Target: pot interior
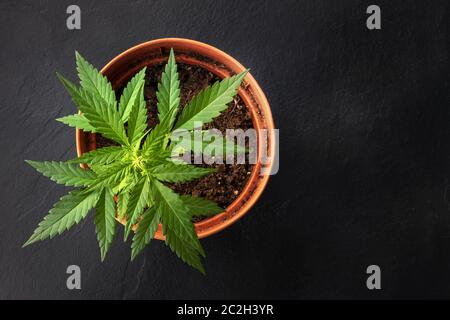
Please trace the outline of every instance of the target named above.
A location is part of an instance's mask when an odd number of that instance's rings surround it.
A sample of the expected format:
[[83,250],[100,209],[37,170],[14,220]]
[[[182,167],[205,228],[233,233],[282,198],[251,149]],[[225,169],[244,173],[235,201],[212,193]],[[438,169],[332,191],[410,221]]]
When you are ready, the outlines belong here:
[[[171,48],[174,49],[177,62],[199,66],[209,71],[220,78],[229,77],[246,69],[234,59],[217,49],[198,42],[182,39],[163,39],[148,42],[129,49],[112,60],[102,69],[102,73],[107,77],[112,84],[114,90],[120,88],[126,83],[141,69],[146,66],[150,67],[166,62]],[[249,210],[261,193],[267,182],[268,176],[260,176],[261,165],[260,161],[264,146],[268,154],[272,157],[274,138],[269,134],[270,141],[266,144],[262,144],[262,136],[257,133],[257,143],[258,147],[257,154],[258,162],[254,166],[246,185],[237,198],[226,208],[224,212],[213,217],[205,219],[195,224],[199,239],[219,231],[235,221]],[[247,74],[238,92],[242,100],[249,111],[255,129],[273,128],[273,123],[269,107],[264,95],[256,82],[251,75]],[[79,154],[96,149],[96,134],[87,133],[77,130],[77,145]],[[155,238],[164,239],[160,225]]]

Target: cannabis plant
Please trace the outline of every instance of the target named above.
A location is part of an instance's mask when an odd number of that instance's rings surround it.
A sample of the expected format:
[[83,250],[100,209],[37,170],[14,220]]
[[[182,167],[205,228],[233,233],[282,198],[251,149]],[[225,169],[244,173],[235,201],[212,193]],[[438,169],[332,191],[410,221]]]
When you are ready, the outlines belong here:
[[[171,136],[175,130],[185,129],[192,133],[196,123],[206,124],[222,113],[236,94],[246,71],[224,79],[203,90],[181,109],[180,102],[180,83],[174,54],[172,49],[157,89],[157,106],[159,122],[153,129],[147,128],[147,109],[143,93],[146,68],[141,69],[126,85],[118,102],[110,82],[77,52],[76,61],[80,87],[58,74],[59,78],[80,112],[57,120],[72,127],[99,134],[117,144],[87,152],[78,158],[63,162],[53,161],[38,162],[26,161],[43,175],[60,184],[77,188],[61,198],[44,218],[24,246],[58,235],[83,220],[91,209],[95,208],[94,219],[101,255],[103,261],[116,233],[117,220],[126,221],[124,233],[126,240],[131,231],[135,230],[131,246],[131,259],[135,258],[151,240],[161,222],[166,245],[188,264],[204,273],[201,257],[206,257],[198,238],[192,220],[193,216],[210,216],[223,211],[216,203],[203,198],[177,194],[167,185],[193,180],[211,173],[212,169],[192,165],[180,160],[172,160],[173,144]],[[80,164],[87,164],[87,169],[80,168]],[[238,146],[230,145],[238,151]]]

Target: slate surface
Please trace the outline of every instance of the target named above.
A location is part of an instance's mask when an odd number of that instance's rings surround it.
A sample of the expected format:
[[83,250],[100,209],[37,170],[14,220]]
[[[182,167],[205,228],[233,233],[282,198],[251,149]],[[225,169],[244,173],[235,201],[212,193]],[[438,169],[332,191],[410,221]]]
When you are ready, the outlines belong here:
[[[365,26],[367,1],[8,1],[0,3],[0,107],[1,189],[0,258],[0,298],[126,299],[209,298],[450,298],[449,126],[449,1],[375,1],[382,9],[382,31],[369,31]],[[170,36],[197,39],[221,48],[250,68],[269,99],[277,127],[281,129],[280,172],[272,178],[262,198],[246,217],[230,228],[202,242],[208,255],[206,262],[207,276],[203,276],[183,264],[160,242],[154,242],[136,262],[129,263],[129,245],[117,239],[106,261],[100,264],[92,217],[62,236],[24,249],[20,247],[50,207],[65,192],[63,188],[40,176],[24,163],[24,159],[65,159],[75,156],[74,132],[52,119],[74,112],[74,107],[55,76],[55,69],[75,80],[74,49],[78,50],[99,68],[123,50],[143,41]],[[82,9],[82,30],[73,32],[66,29],[66,7],[74,2]],[[382,268],[382,291],[366,290],[366,266],[376,264]],[[78,264],[82,271],[82,290],[66,290],[66,266]]]

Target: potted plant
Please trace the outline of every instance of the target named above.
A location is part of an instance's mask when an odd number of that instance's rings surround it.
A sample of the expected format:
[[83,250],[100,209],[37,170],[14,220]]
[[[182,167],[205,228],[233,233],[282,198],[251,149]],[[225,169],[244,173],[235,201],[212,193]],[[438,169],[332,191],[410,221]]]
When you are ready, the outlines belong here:
[[[255,80],[241,64],[221,51],[203,43],[185,39],[161,39],[144,43],[128,50],[116,57],[99,72],[77,53],[76,58],[80,87],[57,74],[80,112],[57,120],[75,128],[78,158],[63,162],[49,161],[43,162],[27,161],[38,171],[58,183],[80,188],[62,197],[52,208],[25,245],[56,236],[80,221],[94,207],[96,230],[103,260],[115,235],[117,220],[125,226],[125,240],[133,229],[132,260],[154,238],[163,240],[183,261],[204,273],[201,256],[206,256],[198,239],[215,233],[230,225],[246,213],[262,193],[269,176],[261,173],[263,169],[271,170],[275,140],[271,130],[267,136],[257,130],[256,164],[209,164],[193,165],[172,156],[186,153],[185,148],[178,148],[173,133],[185,130],[188,134],[188,140],[194,142],[195,130],[200,129],[200,137],[209,126],[218,127],[219,132],[228,127],[242,129],[274,129],[268,102]],[[249,150],[217,135],[214,140],[220,141],[221,152],[245,153]],[[267,153],[269,161],[261,160]]]

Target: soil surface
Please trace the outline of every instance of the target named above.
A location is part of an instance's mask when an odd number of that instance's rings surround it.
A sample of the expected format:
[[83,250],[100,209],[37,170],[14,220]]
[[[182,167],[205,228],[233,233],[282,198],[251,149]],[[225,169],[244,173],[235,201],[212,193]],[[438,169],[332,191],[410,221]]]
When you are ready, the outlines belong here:
[[[243,189],[250,176],[253,165],[247,164],[217,164],[209,165],[203,164],[199,166],[216,168],[217,171],[199,179],[190,182],[170,185],[170,187],[180,194],[187,194],[204,197],[215,202],[224,208],[233,202]],[[180,102],[181,108],[203,89],[212,84],[220,79],[208,71],[200,67],[186,64],[178,63],[178,70],[180,82]],[[204,126],[205,129],[216,128],[225,134],[225,129],[244,129],[253,128],[253,126],[249,112],[239,96],[236,96],[234,100],[230,102],[227,109],[211,123]],[[160,80],[164,65],[162,64],[148,69],[146,74],[144,92],[148,113],[148,127],[153,128],[159,121],[157,115],[157,99],[156,97],[157,85]],[[112,142],[97,134],[97,147],[102,147],[112,145]],[[121,93],[121,89],[117,91],[118,97]]]

